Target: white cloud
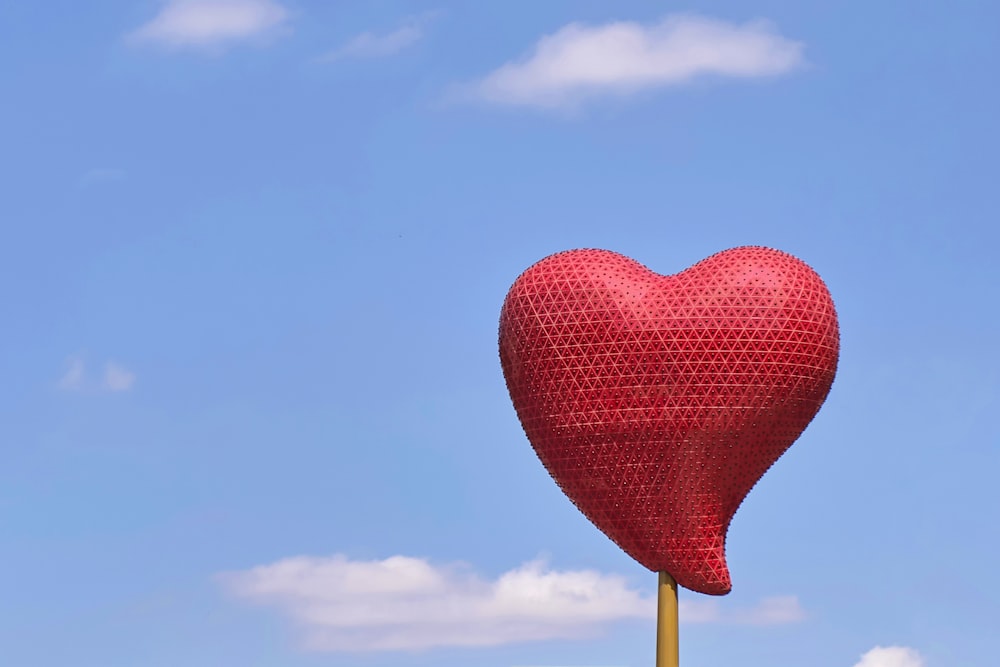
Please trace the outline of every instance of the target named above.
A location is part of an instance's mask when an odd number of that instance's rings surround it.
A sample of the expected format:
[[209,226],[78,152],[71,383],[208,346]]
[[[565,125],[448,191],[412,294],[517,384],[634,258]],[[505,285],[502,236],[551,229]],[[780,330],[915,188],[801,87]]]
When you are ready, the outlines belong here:
[[668,16],[657,23],[646,25],[634,22],[616,22],[595,26],[572,23],[539,40],[528,58],[504,64],[464,92],[492,103],[550,108],[573,106],[587,98],[608,94],[623,95],[646,89],[681,84],[699,76],[709,75],[748,78],[780,75],[801,66],[803,45],[777,34],[769,23],[757,20],[740,25],[700,16],[686,14]]
[[[234,596],[281,609],[304,630],[306,646],[314,650],[333,651],[412,650],[443,646],[485,646],[559,638],[588,638],[615,621],[655,618],[655,598],[629,587],[624,577],[591,571],[554,571],[539,561],[529,562],[492,580],[486,580],[462,565],[436,566],[423,559],[398,556],[379,561],[352,561],[340,554],[328,558],[296,557],[242,571],[220,575],[220,579]],[[722,613],[716,602],[681,601],[680,616],[681,622],[788,622],[788,613],[779,620],[762,602],[763,612]]]
[[58,380],[57,384],[58,388],[69,391],[77,391],[82,389],[84,380],[85,368],[83,360],[77,357],[69,359],[67,372]]
[[128,38],[131,42],[152,44],[174,48],[207,48],[224,46],[234,42],[271,35],[286,23],[291,13],[275,0],[168,0],[157,16],[130,34]]
[[349,58],[374,58],[391,56],[396,54],[419,41],[424,35],[425,27],[428,20],[432,15],[428,14],[423,16],[410,19],[397,29],[391,32],[381,35],[370,32],[365,32],[356,36],[342,46],[321,57],[322,61],[331,61]]
[[889,647],[876,647],[864,654],[861,659],[854,667],[925,667],[925,662],[919,653],[912,648],[896,646]]
[[115,363],[111,362],[106,363],[103,381],[103,386],[106,390],[114,392],[127,391],[132,387],[136,378],[135,374]]

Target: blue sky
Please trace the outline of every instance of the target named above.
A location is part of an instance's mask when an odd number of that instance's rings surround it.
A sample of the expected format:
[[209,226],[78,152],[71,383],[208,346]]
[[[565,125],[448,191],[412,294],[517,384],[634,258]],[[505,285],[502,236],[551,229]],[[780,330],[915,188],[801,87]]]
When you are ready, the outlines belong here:
[[505,292],[520,272],[551,252],[584,246],[615,249],[662,273],[674,273],[721,249],[748,244],[773,246],[799,256],[822,274],[838,306],[843,341],[838,378],[819,417],[746,499],[727,541],[734,591],[720,600],[682,591],[681,663],[688,667],[993,667],[995,648],[1000,452],[997,269],[1000,8],[993,2],[568,2],[321,2],[313,0],[62,1],[0,4],[0,225],[0,296],[4,311],[0,440],[0,663],[35,667],[316,666],[635,666],[652,663],[654,578],[584,520],[551,482],[526,441],[507,397],[496,353],[496,321]]

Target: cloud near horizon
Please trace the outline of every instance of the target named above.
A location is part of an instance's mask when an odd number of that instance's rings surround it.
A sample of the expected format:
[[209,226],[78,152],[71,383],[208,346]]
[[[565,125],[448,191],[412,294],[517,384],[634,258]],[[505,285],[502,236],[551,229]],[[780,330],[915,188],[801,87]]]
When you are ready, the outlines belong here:
[[586,99],[607,95],[627,95],[643,90],[683,84],[697,77],[709,75],[740,78],[772,77],[789,72],[803,65],[803,44],[783,37],[768,22],[760,20],[737,24],[692,14],[675,14],[648,25],[635,22],[615,22],[594,26],[572,23],[540,39],[529,56],[519,61],[506,63],[463,91],[466,95],[495,104],[551,109],[575,106]]
[[152,19],[128,35],[127,41],[137,44],[149,44],[175,49],[189,48],[196,49],[220,48],[237,42],[266,37],[275,34],[290,18],[290,11],[274,0],[167,0],[160,12]]
[[860,661],[853,667],[925,667],[925,662],[920,654],[912,648],[897,646],[883,647],[879,646],[872,649],[863,655]]
[[[531,561],[490,581],[461,565],[437,566],[417,557],[395,556],[379,561],[353,561],[342,555],[327,557],[295,557],[243,571],[220,574],[218,578],[231,595],[257,604],[274,606],[292,619],[304,633],[304,647],[315,651],[348,652],[416,650],[438,647],[490,646],[538,640],[590,638],[616,621],[655,619],[656,598],[629,587],[624,577],[588,570],[554,571],[541,561]],[[795,597],[764,599],[756,608],[727,612],[714,600],[680,602],[680,621],[686,623],[782,624],[801,620],[804,615]]]

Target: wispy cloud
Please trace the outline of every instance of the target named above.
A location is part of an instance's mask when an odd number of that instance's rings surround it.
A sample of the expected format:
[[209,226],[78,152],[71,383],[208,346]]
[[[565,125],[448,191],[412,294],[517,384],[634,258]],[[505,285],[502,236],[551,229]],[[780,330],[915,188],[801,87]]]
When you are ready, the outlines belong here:
[[103,372],[97,381],[88,380],[86,364],[82,357],[72,357],[67,362],[68,366],[66,371],[56,384],[57,388],[64,391],[81,392],[89,392],[93,391],[118,393],[131,390],[136,380],[136,374],[116,362],[108,362],[104,365]]
[[754,625],[781,625],[799,622],[805,620],[806,614],[796,596],[775,596],[762,599],[752,608],[741,610],[723,611],[719,616],[719,621],[732,623]]
[[82,358],[74,357],[68,360],[68,367],[65,373],[57,382],[57,388],[68,391],[77,391],[83,388],[85,368]]
[[136,378],[135,374],[121,366],[113,362],[109,362],[105,366],[102,385],[106,390],[114,392],[129,391],[132,387]]
[[237,42],[274,35],[290,18],[290,11],[274,0],[168,0],[160,12],[151,20],[128,35],[128,41],[139,44],[148,44],[177,49],[186,48],[203,49],[220,48]]
[[395,30],[384,34],[365,32],[356,36],[343,45],[321,56],[320,60],[327,62],[350,58],[376,58],[392,56],[411,46],[424,37],[426,26],[434,14],[426,14],[421,16],[408,19],[404,24]]
[[78,180],[77,185],[78,189],[87,189],[104,184],[119,182],[126,178],[126,173],[123,169],[109,168],[94,168],[85,172]]
[[912,648],[896,646],[876,647],[865,653],[854,667],[925,667],[925,662],[920,654]]
[[[423,559],[398,556],[379,561],[353,561],[340,554],[328,558],[294,557],[244,571],[219,575],[222,582],[233,595],[253,602],[274,606],[292,618],[304,630],[306,648],[325,651],[378,651],[422,649],[445,646],[486,646],[560,638],[590,638],[612,623],[632,619],[655,619],[655,598],[630,587],[623,577],[589,570],[555,571],[540,561],[529,562],[492,580],[477,575],[465,565],[436,566]],[[757,608],[744,612],[723,612],[716,602],[681,602],[681,622],[785,623],[802,617],[797,600],[790,598],[776,604],[781,613],[774,614],[775,604],[765,601]]]
[[548,108],[572,107],[587,99],[604,95],[625,95],[648,89],[682,84],[700,76],[711,75],[742,78],[777,76],[803,65],[803,45],[779,35],[769,22],[759,20],[738,24],[690,14],[668,16],[656,23],[646,25],[634,22],[616,22],[594,26],[572,23],[539,40],[530,54],[521,60],[503,65],[463,91],[465,95],[498,104]]
[[775,596],[761,599],[754,607],[740,609],[731,609],[720,603],[717,599],[700,597],[693,600],[683,598],[679,604],[680,621],[687,623],[714,623],[740,625],[755,625],[760,626],[781,625],[799,622],[805,619],[806,615],[796,596]]

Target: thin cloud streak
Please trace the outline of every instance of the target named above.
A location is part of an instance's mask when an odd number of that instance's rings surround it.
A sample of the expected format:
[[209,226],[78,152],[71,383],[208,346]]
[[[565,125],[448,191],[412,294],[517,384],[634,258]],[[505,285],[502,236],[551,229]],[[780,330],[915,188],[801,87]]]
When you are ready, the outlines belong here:
[[87,189],[101,185],[123,181],[126,177],[126,173],[123,169],[109,168],[95,168],[87,171],[81,176],[77,183],[77,187],[82,190]]
[[88,379],[87,367],[84,359],[80,357],[71,357],[68,361],[68,368],[61,378],[56,382],[56,387],[62,391],[82,393],[118,393],[130,391],[133,387],[137,378],[136,374],[118,363],[112,362],[106,362],[99,380]]
[[791,624],[805,620],[806,614],[796,596],[775,596],[761,599],[755,606],[745,609],[729,609],[721,605],[718,600],[701,598],[694,600],[680,600],[679,605],[680,621],[686,623],[717,623],[722,624],[767,626]]
[[[303,630],[305,647],[316,651],[351,652],[413,650],[447,646],[490,646],[539,640],[591,638],[613,623],[630,620],[652,620],[656,613],[656,598],[629,587],[624,577],[589,570],[556,571],[534,560],[489,581],[462,565],[436,566],[423,559],[396,556],[379,561],[352,561],[341,554],[326,558],[295,557],[243,571],[221,574],[218,578],[231,595],[258,604],[277,607]],[[782,615],[773,613],[774,604],[765,600],[756,608],[742,612],[726,612],[713,601],[681,601],[680,620],[686,623],[786,623],[803,617],[796,598],[781,598]]]
[[466,96],[496,104],[551,109],[573,107],[587,99],[600,96],[633,94],[641,90],[681,85],[697,77],[711,75],[738,78],[772,77],[789,72],[803,65],[803,45],[779,35],[768,22],[759,20],[740,25],[691,14],[670,15],[656,23],[645,25],[634,22],[617,22],[594,26],[572,23],[538,41],[530,55],[520,61],[507,63],[464,90]]
[[189,48],[198,49],[217,48],[238,42],[272,35],[290,19],[290,12],[275,0],[169,0],[160,12],[151,20],[128,35],[127,41],[137,44],[150,44],[174,49]]
[[381,35],[371,32],[365,32],[356,36],[340,47],[322,56],[320,60],[324,62],[329,62],[351,58],[380,58],[395,55],[416,43],[425,36],[425,26],[430,15],[422,17],[408,20],[403,26],[391,32]]

